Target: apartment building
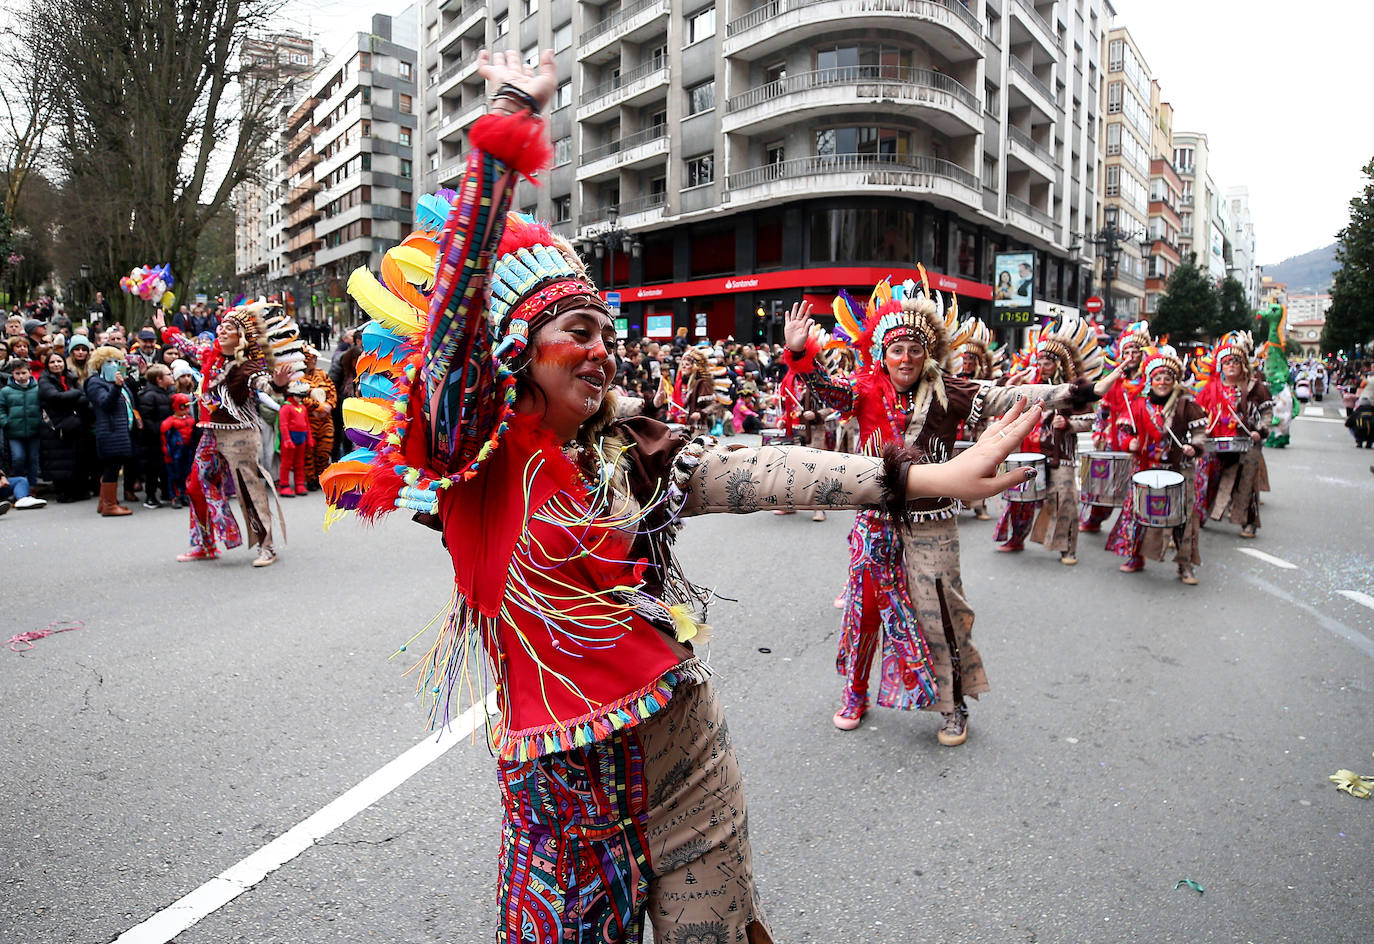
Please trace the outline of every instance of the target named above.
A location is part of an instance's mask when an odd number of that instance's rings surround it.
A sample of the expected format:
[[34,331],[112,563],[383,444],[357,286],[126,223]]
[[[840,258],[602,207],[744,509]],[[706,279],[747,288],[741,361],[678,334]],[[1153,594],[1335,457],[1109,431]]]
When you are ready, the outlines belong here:
[[1209,171],[1209,146],[1207,136],[1201,133],[1176,131],[1173,136],[1173,163],[1179,175],[1182,189],[1180,201],[1180,249],[1185,258],[1192,253],[1198,266],[1208,270],[1212,238],[1212,208],[1216,188]]
[[961,310],[990,316],[994,257],[999,250],[1036,252],[1037,309],[1076,308],[1091,290],[1092,246],[1077,237],[1094,227],[1099,73],[1106,0],[511,0],[426,0],[421,8],[424,190],[455,185],[462,171],[469,127],[484,111],[484,90],[475,69],[478,49],[518,50],[531,60],[541,48],[553,48],[561,81],[550,111],[556,163],[539,188],[521,184],[514,205],[545,218],[582,249],[603,287],[618,292],[628,330],[660,337],[686,326],[699,336],[780,337],[780,311],[809,296],[826,310],[837,288],[864,290],[884,275],[903,277],[922,260],[939,288],[959,293]]
[[1330,294],[1295,294],[1287,295],[1287,311],[1286,336],[1295,341],[1302,347],[1304,357],[1311,358],[1320,356],[1320,341],[1327,314],[1331,306],[1332,298]]
[[[285,166],[281,155],[274,150],[264,162],[257,179],[238,187],[235,194],[235,271],[245,284],[245,290],[254,293],[264,291],[282,267],[280,223],[284,212],[283,191]],[[243,44],[244,80],[247,84],[260,83],[274,89],[282,86],[284,98],[289,101],[297,95],[296,89],[305,81],[314,64],[314,45],[312,40],[291,32],[279,32],[247,37]],[[279,130],[287,110],[283,109],[274,118]]]
[[[1119,26],[1110,28],[1103,39],[1106,70],[1104,78],[1105,107],[1100,152],[1103,168],[1101,194],[1101,225],[1114,227],[1120,232],[1119,249],[1106,310],[1122,320],[1134,320],[1145,307],[1148,250],[1142,244],[1149,237],[1152,196],[1152,168],[1155,106],[1159,93],[1145,59],[1128,30]],[[1105,258],[1099,267],[1110,264]]]
[[1259,308],[1259,271],[1257,261],[1255,231],[1248,198],[1248,187],[1231,187],[1226,191],[1225,198],[1230,210],[1231,240],[1233,254],[1230,275],[1242,284],[1251,308]]
[[1173,110],[1170,104],[1161,100],[1159,83],[1155,81],[1152,92],[1152,110],[1153,120],[1151,144],[1149,221],[1148,226],[1149,252],[1147,263],[1143,312],[1147,317],[1157,311],[1159,296],[1167,291],[1168,281],[1181,261],[1180,244],[1181,219],[1179,209],[1183,183],[1172,162],[1172,136]]

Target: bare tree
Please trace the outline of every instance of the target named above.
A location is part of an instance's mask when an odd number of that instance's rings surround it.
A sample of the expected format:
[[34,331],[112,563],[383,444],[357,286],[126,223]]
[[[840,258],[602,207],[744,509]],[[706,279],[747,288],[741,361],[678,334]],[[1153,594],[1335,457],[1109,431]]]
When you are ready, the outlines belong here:
[[278,0],[45,0],[51,4],[51,57],[62,65],[61,160],[67,175],[66,221],[100,282],[111,284],[136,264],[169,262],[181,284],[193,277],[201,231],[227,204],[236,186],[257,178],[285,88],[276,63],[245,63],[241,55],[245,38],[267,27]]
[[11,14],[11,21],[0,34],[0,172],[4,180],[4,193],[0,208],[0,248],[8,253],[8,237],[18,215],[24,188],[30,177],[42,165],[45,139],[54,121],[59,91],[56,68],[52,60],[41,54],[44,33],[34,9]]

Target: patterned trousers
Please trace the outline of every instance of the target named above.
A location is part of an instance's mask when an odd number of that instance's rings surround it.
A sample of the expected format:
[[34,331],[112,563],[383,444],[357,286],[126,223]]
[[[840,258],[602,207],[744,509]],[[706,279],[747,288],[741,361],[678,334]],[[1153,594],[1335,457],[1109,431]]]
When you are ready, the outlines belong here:
[[729,731],[710,683],[679,688],[667,707],[645,723],[588,746],[531,760],[498,762],[498,773],[504,808],[500,861],[498,941],[507,944],[640,944],[647,915],[658,944],[771,944],[772,939],[755,892],[743,786]]

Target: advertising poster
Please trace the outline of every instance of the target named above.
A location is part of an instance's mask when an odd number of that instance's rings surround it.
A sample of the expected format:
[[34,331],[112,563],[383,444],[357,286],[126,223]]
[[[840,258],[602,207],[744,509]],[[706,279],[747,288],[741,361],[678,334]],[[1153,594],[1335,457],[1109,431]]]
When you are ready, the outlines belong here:
[[995,257],[993,292],[994,323],[1002,325],[1030,324],[1033,319],[1036,257],[1033,251],[997,253]]

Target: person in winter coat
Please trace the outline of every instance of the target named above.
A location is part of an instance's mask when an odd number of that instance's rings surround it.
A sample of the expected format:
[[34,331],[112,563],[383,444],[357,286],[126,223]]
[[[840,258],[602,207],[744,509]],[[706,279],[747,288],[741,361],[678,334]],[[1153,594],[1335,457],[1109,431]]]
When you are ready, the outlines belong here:
[[62,355],[55,352],[48,355],[46,367],[38,382],[39,404],[46,419],[41,430],[42,469],[46,477],[54,483],[59,504],[83,500],[89,496],[86,486],[89,475],[86,456],[94,449],[90,442],[89,405],[77,375],[68,369]]
[[191,412],[191,397],[183,393],[176,393],[171,396],[173,414],[162,421],[160,431],[166,472],[172,497],[172,508],[183,508],[189,505],[186,487],[186,482],[190,474],[194,455],[195,429],[195,420]]
[[34,482],[38,479],[40,451],[39,444],[42,421],[37,382],[33,379],[29,362],[13,357],[5,367],[10,378],[0,391],[0,426],[8,443],[14,474]]
[[142,420],[142,446],[143,478],[146,488],[144,508],[154,509],[163,506],[157,497],[159,492],[170,502],[172,496],[168,482],[162,447],[162,424],[173,412],[171,397],[175,386],[170,369],[162,364],[154,363],[146,369],[143,387],[137,399]]
[[[306,476],[307,456],[315,444],[308,410],[302,401],[309,395],[310,387],[303,379],[289,383],[286,399],[278,414],[281,452],[278,493],[283,496],[307,495]],[[291,485],[291,476],[294,471],[294,491]]]
[[118,503],[118,484],[121,468],[125,471],[127,481],[131,481],[133,473],[129,466],[134,456],[132,430],[135,425],[136,410],[131,393],[126,388],[126,367],[123,350],[110,346],[101,346],[94,351],[90,359],[91,374],[86,383],[85,391],[95,416],[95,434],[97,454],[101,469],[99,511],[102,516],[122,516],[131,514],[130,510]]

